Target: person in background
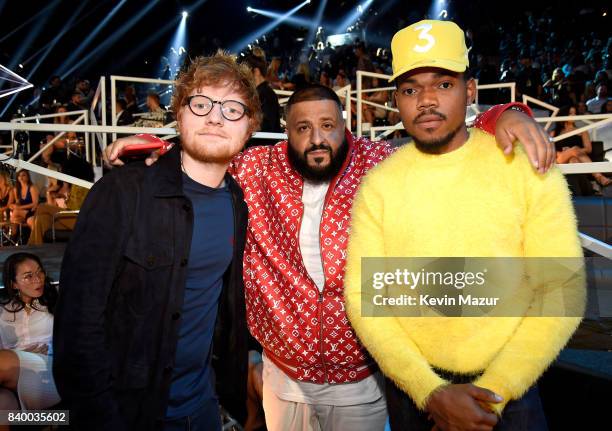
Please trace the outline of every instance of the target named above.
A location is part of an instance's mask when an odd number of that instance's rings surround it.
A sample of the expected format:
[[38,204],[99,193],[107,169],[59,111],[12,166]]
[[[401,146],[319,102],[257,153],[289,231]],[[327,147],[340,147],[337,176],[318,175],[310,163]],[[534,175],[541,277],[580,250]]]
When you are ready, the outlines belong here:
[[9,219],[9,205],[13,203],[14,195],[12,192],[13,186],[12,188],[10,177],[8,172],[4,171],[0,171],[0,219],[3,221]]
[[[585,131],[578,135],[572,135],[555,143],[557,153],[556,160],[557,164],[574,163],[591,163],[592,161],[589,155],[592,151],[592,144],[589,134]],[[561,122],[561,121],[555,123],[555,128],[551,135],[554,137],[574,131],[576,127],[573,120]],[[601,173],[592,173],[592,175],[600,186],[605,187],[611,184],[612,180]],[[559,112],[558,116],[574,116],[578,114],[575,106],[562,108]]]
[[[52,337],[54,312],[58,294],[56,288],[51,283],[38,256],[33,254],[20,252],[11,255],[4,261],[2,277],[4,288],[0,289],[0,410],[36,410],[49,408],[60,401],[52,375]],[[8,427],[0,426],[0,430],[8,430]]]
[[116,110],[117,114],[116,118],[116,122],[118,126],[125,126],[133,124],[134,120],[131,112],[127,108],[127,101],[121,98],[116,100]]
[[588,111],[593,114],[597,114],[601,113],[603,107],[607,102],[609,100],[608,95],[608,87],[606,83],[599,83],[596,87],[596,97],[589,99],[586,103]]
[[[265,77],[266,65],[265,61],[262,56],[257,56],[253,54],[248,54],[242,62],[248,66],[253,74],[263,116],[260,131],[264,132],[281,133],[282,131],[280,123],[280,107],[277,96]],[[258,145],[273,145],[278,140],[262,139],[252,139],[247,143],[247,147]]]
[[22,223],[27,222],[29,226],[32,221],[32,217],[39,203],[39,189],[32,182],[29,172],[25,170],[20,170],[17,175],[17,181],[12,191],[13,195],[13,203],[9,205],[11,212],[10,220],[14,223]]
[[[89,190],[87,188],[66,182],[62,182],[61,186],[57,191],[51,192],[47,191],[47,202],[39,205],[35,212],[31,225],[31,233],[28,241],[28,245],[38,245],[43,244],[45,233],[52,227],[54,215],[61,211],[66,210],[74,211],[80,209]],[[94,173],[90,164],[80,157],[73,156],[67,160],[64,170],[65,174],[79,178],[85,181],[94,182]],[[55,228],[61,230],[73,230],[76,221],[75,217],[64,218],[55,221]]]

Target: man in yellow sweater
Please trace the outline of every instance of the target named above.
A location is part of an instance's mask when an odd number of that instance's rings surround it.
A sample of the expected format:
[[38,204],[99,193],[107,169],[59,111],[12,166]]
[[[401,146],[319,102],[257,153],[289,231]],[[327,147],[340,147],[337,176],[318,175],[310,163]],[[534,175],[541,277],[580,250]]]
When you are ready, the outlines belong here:
[[414,140],[370,171],[363,180],[353,206],[345,285],[347,314],[360,339],[387,377],[387,400],[392,430],[544,430],[546,423],[535,383],[566,343],[580,322],[580,317],[529,317],[517,314],[510,317],[368,317],[362,313],[362,257],[571,257],[581,259],[582,253],[567,185],[560,171],[555,168],[541,177],[534,173],[524,152],[508,156],[496,150],[490,137],[478,130],[468,130],[465,124],[466,107],[473,99],[476,90],[475,81],[468,76],[468,60],[463,31],[451,21],[420,21],[398,32],[392,40],[393,69],[396,86],[395,98],[404,126]]

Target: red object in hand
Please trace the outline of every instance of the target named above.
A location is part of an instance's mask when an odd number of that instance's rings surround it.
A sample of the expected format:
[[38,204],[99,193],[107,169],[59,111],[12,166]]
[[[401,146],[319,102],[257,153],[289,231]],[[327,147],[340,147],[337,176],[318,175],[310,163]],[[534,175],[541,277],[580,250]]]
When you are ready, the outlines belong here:
[[147,156],[154,151],[158,151],[159,155],[163,155],[172,147],[172,143],[167,142],[156,136],[148,134],[139,134],[135,136],[148,142],[145,144],[133,144],[127,145],[120,151],[119,157],[130,158],[138,158],[143,156]]

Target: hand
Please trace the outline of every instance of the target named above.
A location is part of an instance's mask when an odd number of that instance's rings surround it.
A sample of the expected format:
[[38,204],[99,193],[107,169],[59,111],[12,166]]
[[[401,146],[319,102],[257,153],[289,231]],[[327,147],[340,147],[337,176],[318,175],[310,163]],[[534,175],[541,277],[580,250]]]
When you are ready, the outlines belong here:
[[452,384],[435,391],[431,395],[427,404],[426,409],[435,423],[433,430],[440,431],[491,431],[498,421],[497,416],[483,408],[480,403],[498,403],[503,401],[501,397],[486,389],[470,384],[453,385]]
[[545,131],[530,117],[526,114],[515,110],[510,109],[503,112],[497,121],[496,126],[495,134],[498,146],[503,150],[506,155],[510,154],[513,150],[513,141],[518,140],[522,143],[527,154],[535,169],[542,174],[548,171],[552,166],[556,158],[554,143],[550,142],[549,138]]
[[[124,164],[119,158],[122,151],[127,145],[146,144],[150,142],[137,136],[132,136],[118,139],[104,149],[104,159],[108,167],[116,166],[120,166]],[[146,165],[150,166],[157,161],[159,157],[159,153],[156,151],[150,154],[145,160]]]
[[47,355],[48,351],[48,345],[43,343],[37,343],[26,346],[23,350],[28,352],[41,354],[46,355]]

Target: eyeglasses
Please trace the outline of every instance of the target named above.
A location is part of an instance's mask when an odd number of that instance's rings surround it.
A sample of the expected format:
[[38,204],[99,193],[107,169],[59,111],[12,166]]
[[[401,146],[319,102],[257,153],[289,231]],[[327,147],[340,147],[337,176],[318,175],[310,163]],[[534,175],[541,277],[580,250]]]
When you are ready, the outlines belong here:
[[44,270],[42,269],[38,269],[37,271],[33,272],[28,272],[22,275],[18,280],[26,284],[31,284],[35,282],[40,280],[43,281],[45,280],[46,274]]
[[204,95],[194,95],[187,98],[186,104],[194,115],[199,116],[206,116],[211,112],[215,104],[219,104],[223,118],[230,121],[239,121],[243,116],[249,112],[248,107],[242,103],[234,100],[216,101]]

